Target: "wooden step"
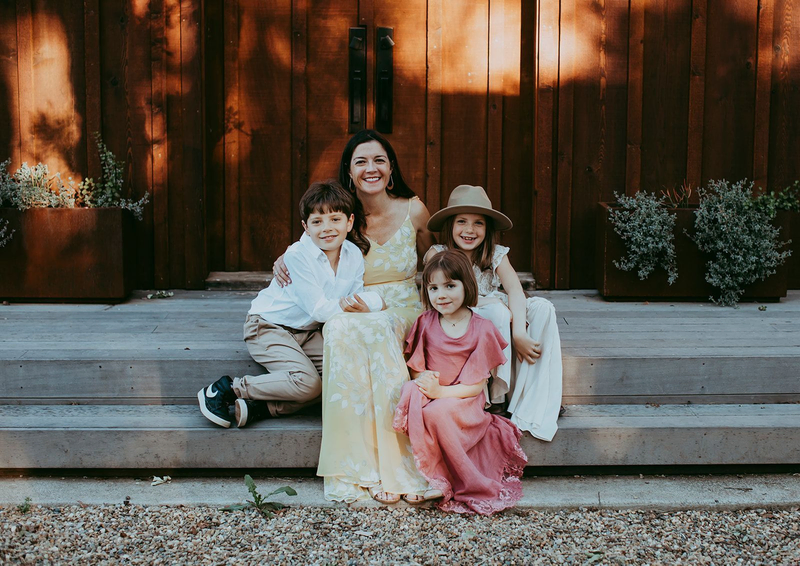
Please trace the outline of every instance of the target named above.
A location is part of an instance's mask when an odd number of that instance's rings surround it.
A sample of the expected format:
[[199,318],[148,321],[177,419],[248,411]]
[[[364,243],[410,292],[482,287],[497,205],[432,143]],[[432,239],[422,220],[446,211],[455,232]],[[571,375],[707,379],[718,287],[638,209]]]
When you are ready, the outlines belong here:
[[[223,375],[246,375],[263,371],[251,359],[241,338],[244,319],[254,293],[229,291],[177,291],[171,299],[146,300],[142,291],[121,305],[19,304],[0,306],[0,386],[4,394],[0,404],[194,404],[196,391]],[[739,309],[726,309],[703,303],[653,304],[604,302],[593,292],[568,291],[540,293],[555,304],[561,336],[564,367],[564,403],[571,404],[779,403],[800,401],[800,293],[791,291],[787,299],[760,312],[756,304],[745,304]]]
[[[112,469],[238,468],[316,468],[321,436],[320,417],[299,416],[263,421],[243,429],[221,429],[203,418],[196,406],[133,406],[115,405],[93,406],[0,406],[0,469],[89,468]],[[568,406],[553,443],[544,443],[524,434],[523,445],[531,466],[595,466],[785,464],[800,464],[800,404],[772,405],[686,405],[632,406],[628,405]]]

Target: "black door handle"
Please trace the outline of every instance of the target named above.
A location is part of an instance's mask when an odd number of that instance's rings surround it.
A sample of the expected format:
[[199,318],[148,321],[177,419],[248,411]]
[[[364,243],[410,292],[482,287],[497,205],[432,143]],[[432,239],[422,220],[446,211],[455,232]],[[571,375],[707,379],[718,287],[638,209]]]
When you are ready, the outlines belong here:
[[379,27],[377,31],[376,70],[376,109],[375,128],[382,133],[392,133],[393,95],[393,47],[395,43],[393,39],[393,28],[387,27]]
[[349,133],[357,132],[366,128],[366,29],[362,26],[349,28]]

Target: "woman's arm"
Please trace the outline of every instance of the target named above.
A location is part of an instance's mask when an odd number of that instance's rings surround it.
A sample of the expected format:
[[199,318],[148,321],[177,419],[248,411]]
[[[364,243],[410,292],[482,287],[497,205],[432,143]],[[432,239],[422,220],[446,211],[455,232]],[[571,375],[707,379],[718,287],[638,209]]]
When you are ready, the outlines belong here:
[[411,203],[410,216],[413,225],[416,231],[416,244],[418,256],[422,258],[425,254],[436,241],[435,236],[427,229],[427,223],[430,217],[430,213],[422,201],[418,199],[413,199]]
[[510,264],[509,259],[505,255],[496,270],[504,289],[508,295],[509,301],[509,306],[512,316],[512,338],[518,359],[533,364],[541,354],[540,344],[535,342],[528,336],[526,327],[527,317],[526,311],[527,305],[526,297],[516,272]]
[[289,272],[284,261],[284,253],[276,259],[273,265],[273,277],[277,280],[279,287],[284,287],[290,284],[291,280]]
[[439,372],[428,370],[421,372],[417,372],[410,370],[412,376],[420,391],[427,397],[431,399],[444,398],[471,398],[476,396],[482,391],[487,380],[483,380],[479,383],[472,385],[456,384],[448,386],[442,386],[439,382]]

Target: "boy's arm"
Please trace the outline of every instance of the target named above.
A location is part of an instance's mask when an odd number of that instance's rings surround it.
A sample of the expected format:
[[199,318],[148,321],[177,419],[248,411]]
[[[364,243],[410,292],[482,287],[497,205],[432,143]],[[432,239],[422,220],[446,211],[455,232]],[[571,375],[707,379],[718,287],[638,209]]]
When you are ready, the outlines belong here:
[[283,289],[299,307],[317,322],[324,323],[334,315],[342,312],[339,302],[340,298],[328,299],[325,294],[324,289],[308,258],[299,253],[293,253],[287,252],[284,256],[284,261],[292,276],[292,284]]

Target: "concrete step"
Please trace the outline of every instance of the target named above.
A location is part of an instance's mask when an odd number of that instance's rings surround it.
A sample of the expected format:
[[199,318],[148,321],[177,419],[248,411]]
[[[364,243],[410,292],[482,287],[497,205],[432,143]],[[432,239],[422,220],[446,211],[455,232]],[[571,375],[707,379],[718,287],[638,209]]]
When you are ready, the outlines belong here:
[[[263,421],[243,429],[222,429],[206,421],[195,406],[132,406],[116,405],[94,406],[0,406],[0,469],[85,468],[118,469],[233,468],[314,468],[317,462],[321,436],[321,422],[319,416],[299,416]],[[559,423],[560,429],[552,443],[537,441],[525,433],[522,444],[532,466],[599,466],[782,464],[800,464],[800,404],[770,405],[678,405],[644,406],[616,405],[590,406],[570,405]]]
[[[263,371],[252,361],[241,338],[243,320],[255,293],[248,291],[177,291],[171,299],[147,300],[145,292],[137,291],[132,299],[119,305],[14,304],[0,307],[0,387],[4,393],[0,404],[194,404],[197,390],[223,375],[246,375]],[[592,291],[538,292],[555,304],[561,336],[564,367],[564,403],[569,404],[787,403],[800,400],[800,293],[791,291],[787,299],[762,311],[752,304],[736,309],[725,309],[702,303],[658,304],[606,303]]]

